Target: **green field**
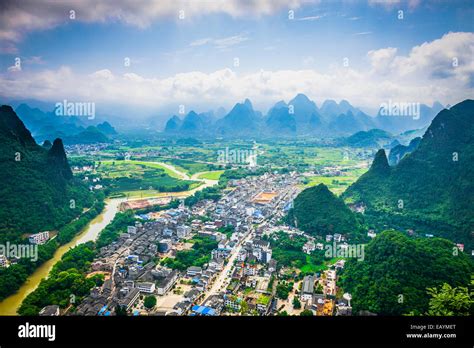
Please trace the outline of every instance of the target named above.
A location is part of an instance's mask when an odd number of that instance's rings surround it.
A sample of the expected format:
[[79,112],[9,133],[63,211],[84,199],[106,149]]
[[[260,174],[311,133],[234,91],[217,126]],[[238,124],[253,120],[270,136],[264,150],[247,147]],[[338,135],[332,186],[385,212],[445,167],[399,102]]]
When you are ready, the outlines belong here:
[[344,258],[333,258],[328,260],[324,260],[322,264],[316,264],[312,263],[312,261],[309,255],[306,255],[306,264],[301,267],[300,266],[300,271],[304,273],[314,273],[321,272],[328,269],[329,266],[335,263],[339,260]]
[[[101,161],[97,170],[102,177],[103,182],[111,188],[111,192],[115,193],[119,192],[128,193],[132,196],[140,196],[144,195],[148,196],[158,192],[173,192],[186,191],[200,184],[196,182],[188,180],[180,180],[178,174],[156,163],[137,161],[117,161]],[[148,191],[146,192],[136,192],[138,191]]]
[[205,172],[220,169],[220,166],[205,163],[195,162],[189,160],[175,159],[165,159],[164,162],[171,164],[179,170],[191,175],[201,172]]
[[205,172],[197,176],[201,179],[216,180],[220,180],[219,179],[224,172],[222,169],[221,171],[217,171]]

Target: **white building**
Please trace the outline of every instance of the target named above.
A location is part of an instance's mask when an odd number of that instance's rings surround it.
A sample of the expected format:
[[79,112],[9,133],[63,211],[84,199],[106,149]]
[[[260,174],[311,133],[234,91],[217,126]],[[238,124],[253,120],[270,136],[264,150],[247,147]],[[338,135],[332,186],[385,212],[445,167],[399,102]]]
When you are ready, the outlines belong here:
[[8,267],[8,260],[4,255],[0,255],[0,267]]
[[182,225],[177,227],[177,234],[178,238],[184,238],[188,236],[191,232],[191,227],[184,225]]
[[154,293],[155,289],[155,283],[149,282],[139,282],[141,283],[136,283],[136,287],[140,292],[149,293]]
[[224,265],[224,259],[220,258],[213,258],[209,263],[209,267],[220,271],[221,270],[223,269]]
[[45,232],[40,232],[32,235],[29,237],[29,241],[31,244],[35,244],[40,245],[46,243],[49,239],[49,231],[43,231]]
[[376,234],[374,230],[369,230],[367,234],[369,236],[367,237],[374,238],[376,237]]
[[308,241],[303,245],[302,250],[307,254],[309,254],[316,249],[315,243],[312,241]]

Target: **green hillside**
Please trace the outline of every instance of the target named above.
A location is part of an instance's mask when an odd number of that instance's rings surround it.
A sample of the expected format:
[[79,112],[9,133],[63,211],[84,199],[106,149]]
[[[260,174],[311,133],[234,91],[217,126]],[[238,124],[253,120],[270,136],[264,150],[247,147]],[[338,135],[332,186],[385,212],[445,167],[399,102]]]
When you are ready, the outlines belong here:
[[347,203],[363,203],[366,207],[365,218],[368,223],[379,228],[413,229],[417,232],[428,233],[448,238],[456,242],[472,245],[471,233],[474,228],[474,183],[472,179],[474,175],[474,100],[466,100],[454,106],[450,109],[441,111],[431,123],[417,149],[403,159],[394,167],[389,167],[384,150],[378,152],[370,170],[346,190],[342,196]]
[[352,294],[352,304],[354,313],[364,310],[384,315],[396,315],[407,314],[411,312],[421,314],[427,312],[429,297],[426,288],[437,287],[445,283],[455,286],[468,286],[473,268],[472,262],[466,254],[453,252],[453,243],[447,240],[439,238],[411,238],[402,233],[393,231],[385,231],[379,235],[365,247],[365,257],[363,261],[349,259],[346,263],[342,278],[342,284],[344,291]]
[[56,139],[49,150],[37,145],[29,132],[10,106],[0,106],[0,180],[1,184],[0,189],[0,242],[19,242],[23,234],[55,229],[71,221],[81,213],[83,209],[92,205],[94,198],[85,185],[73,180],[61,139]]
[[372,129],[368,131],[360,131],[345,139],[345,143],[349,146],[356,147],[376,147],[380,146],[384,144],[388,144],[393,138],[389,133],[383,130],[379,129]]
[[324,184],[320,184],[306,189],[299,194],[294,201],[294,206],[289,212],[287,216],[288,223],[296,226],[300,229],[311,234],[322,236],[335,233],[346,234],[352,237],[360,236],[362,228],[355,215],[345,204],[343,200],[334,195]]

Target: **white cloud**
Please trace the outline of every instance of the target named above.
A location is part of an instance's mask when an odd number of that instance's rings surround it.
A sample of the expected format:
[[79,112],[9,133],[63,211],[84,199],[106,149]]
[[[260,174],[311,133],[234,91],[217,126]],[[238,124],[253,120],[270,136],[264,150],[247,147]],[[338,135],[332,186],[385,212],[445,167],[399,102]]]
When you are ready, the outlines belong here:
[[194,41],[190,43],[190,46],[201,46],[209,43],[212,42],[212,38],[202,38],[204,39],[199,39]]
[[221,39],[214,40],[214,42],[217,48],[225,48],[236,45],[240,43],[248,40],[248,37],[245,36],[241,34]]
[[413,47],[407,56],[396,56],[397,49],[393,48],[387,48],[375,51],[369,51],[368,56],[371,64],[375,71],[380,71],[383,69],[390,69],[394,76],[398,76],[404,79],[417,78],[422,77],[435,80],[452,78],[466,81],[473,78],[474,70],[474,33],[461,32],[453,33],[450,32],[439,39]]
[[407,7],[411,10],[412,10],[419,6],[421,2],[421,0],[369,0],[369,5],[374,6],[381,6],[388,10],[390,10],[396,7],[397,7],[401,9]]
[[[474,95],[474,65],[472,58],[474,51],[474,33],[449,33],[439,39],[413,47],[407,55],[399,55],[397,48],[390,47],[368,52],[367,57],[369,63],[367,67],[358,69],[339,66],[322,73],[314,69],[262,71],[241,74],[227,68],[210,73],[186,72],[163,78],[142,76],[134,73],[118,74],[106,69],[84,75],[74,72],[69,67],[62,67],[56,70],[30,71],[15,72],[9,71],[0,74],[0,96],[23,99],[32,98],[48,101],[55,101],[64,99],[93,101],[97,103],[124,104],[159,108],[168,105],[187,104],[191,108],[203,104],[206,108],[223,106],[228,108],[238,101],[250,98],[259,109],[265,110],[278,100],[288,100],[298,93],[305,93],[320,104],[324,99],[346,99],[357,106],[374,107],[387,100],[409,100],[424,103],[440,102],[453,104]],[[452,66],[453,57],[458,57],[458,66]]]
[[305,17],[297,18],[298,21],[313,21],[321,19],[327,16],[325,15],[327,14],[321,14],[323,15],[309,16]]
[[[315,2],[315,0],[224,0],[202,1],[172,0],[103,0],[99,2],[95,0],[73,0],[51,1],[46,2],[34,0],[2,0],[0,15],[0,40],[19,42],[25,34],[31,31],[49,29],[70,21],[93,22],[119,21],[126,24],[143,28],[147,27],[157,19],[174,19],[179,20],[179,11],[184,10],[185,20],[213,13],[222,13],[237,17],[256,17],[272,14],[282,9],[298,9],[302,4]],[[70,19],[70,11],[75,11],[75,19]]]
[[8,67],[7,71],[10,72],[17,72],[22,71],[21,66],[22,65],[15,65]]
[[367,55],[374,72],[380,74],[384,74],[390,71],[391,64],[396,56],[397,48],[390,47],[382,49],[369,51]]
[[34,65],[32,64],[37,64],[41,65],[46,63],[45,62],[41,56],[30,56],[32,57],[28,57],[23,60],[25,62],[23,63]]
[[242,34],[238,34],[240,35],[236,35],[228,37],[216,39],[211,38],[207,38],[199,39],[194,41],[189,44],[192,47],[207,45],[209,44],[214,46],[219,49],[226,49],[232,46],[238,45],[242,42],[248,41],[249,39],[246,35]]

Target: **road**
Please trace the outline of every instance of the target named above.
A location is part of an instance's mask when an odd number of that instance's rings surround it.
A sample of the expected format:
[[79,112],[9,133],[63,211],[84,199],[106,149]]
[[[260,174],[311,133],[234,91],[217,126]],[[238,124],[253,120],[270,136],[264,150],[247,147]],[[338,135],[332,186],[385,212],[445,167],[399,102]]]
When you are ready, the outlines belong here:
[[[235,260],[239,252],[244,244],[249,241],[252,235],[253,231],[249,231],[241,240],[237,245],[232,251],[229,258],[227,263],[211,287],[206,293],[202,302],[203,303],[212,295],[217,294],[221,288],[230,278],[230,274],[228,274],[233,266]],[[226,287],[229,284],[225,284]]]

